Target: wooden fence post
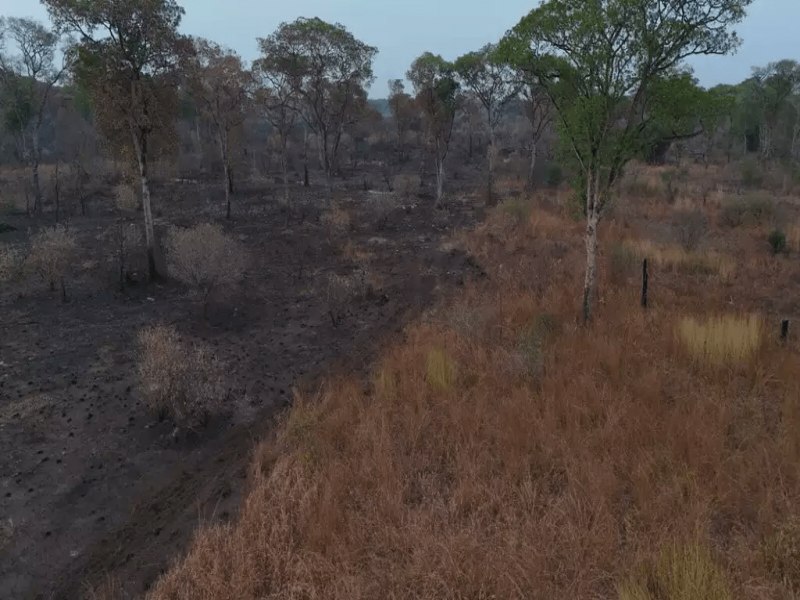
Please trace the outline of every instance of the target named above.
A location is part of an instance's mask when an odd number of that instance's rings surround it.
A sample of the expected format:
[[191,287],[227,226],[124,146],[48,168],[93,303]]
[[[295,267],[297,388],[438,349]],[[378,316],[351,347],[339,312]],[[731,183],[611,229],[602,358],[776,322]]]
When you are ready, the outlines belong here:
[[785,343],[788,339],[790,322],[789,320],[783,320],[781,324],[781,332],[780,337],[781,341]]
[[646,258],[643,260],[642,275],[642,282],[641,305],[644,309],[648,307],[648,290],[649,280],[648,265],[648,261]]

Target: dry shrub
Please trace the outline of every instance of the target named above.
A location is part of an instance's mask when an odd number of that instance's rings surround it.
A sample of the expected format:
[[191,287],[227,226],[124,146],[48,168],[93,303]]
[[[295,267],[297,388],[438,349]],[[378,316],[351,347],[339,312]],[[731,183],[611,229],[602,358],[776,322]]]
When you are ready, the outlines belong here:
[[684,250],[690,252],[696,249],[707,235],[709,226],[708,219],[702,211],[695,210],[693,211],[681,211],[676,214],[673,219],[673,223],[678,241]]
[[689,353],[695,360],[721,366],[739,364],[747,361],[753,357],[761,346],[764,338],[763,321],[760,317],[753,315],[742,317],[727,315],[712,318],[702,321],[688,317],[681,319],[677,329],[679,338]]
[[716,565],[707,547],[698,543],[693,543],[686,545],[671,545],[662,551],[656,564],[652,565],[639,575],[632,578],[620,587],[618,595],[619,600],[732,600],[732,595],[724,571]]
[[351,219],[349,213],[341,207],[337,205],[333,205],[321,215],[321,224],[327,229],[328,233],[331,238],[337,238],[345,236],[351,231],[352,227]]
[[328,308],[330,318],[334,326],[338,326],[345,316],[350,305],[364,293],[366,282],[366,271],[361,269],[358,273],[347,275],[339,275],[335,273],[329,273],[325,279],[324,294]]
[[788,246],[791,251],[796,253],[800,253],[800,225],[796,224],[792,224],[788,229],[787,236],[787,242]]
[[407,203],[409,203],[419,192],[421,184],[421,179],[419,175],[411,174],[399,174],[394,177],[393,184],[393,189],[400,199]]
[[139,202],[136,191],[132,185],[128,183],[119,183],[114,189],[114,199],[116,208],[121,211],[126,212],[133,212],[137,210],[139,206]]
[[224,233],[221,227],[211,224],[200,224],[188,229],[176,229],[171,232],[167,242],[169,272],[174,278],[188,286],[200,297],[205,310],[212,295],[230,291],[243,278],[247,260],[247,253],[240,243]]
[[141,392],[149,408],[160,417],[170,416],[178,425],[193,427],[203,424],[208,417],[221,409],[225,398],[222,367],[206,348],[196,343],[190,344],[182,340],[173,327],[157,325],[141,330],[138,335],[138,372]]
[[32,237],[31,248],[27,261],[28,267],[38,274],[49,284],[51,291],[55,290],[57,282],[61,286],[62,300],[66,300],[65,278],[74,264],[78,248],[76,238],[73,232],[62,225],[42,229]]
[[771,575],[794,593],[800,595],[800,518],[794,516],[780,525],[774,533],[767,537],[764,543],[764,556],[767,567]]
[[743,226],[756,226],[768,224],[775,217],[775,204],[771,198],[762,194],[751,194],[743,197],[729,198],[723,205],[719,215],[719,224],[733,228]]
[[16,279],[22,272],[24,261],[22,254],[18,249],[8,244],[0,244],[0,282],[10,281]]
[[381,229],[387,225],[390,217],[398,205],[396,198],[391,193],[374,193],[369,196],[368,202],[369,208],[373,214],[378,228]]

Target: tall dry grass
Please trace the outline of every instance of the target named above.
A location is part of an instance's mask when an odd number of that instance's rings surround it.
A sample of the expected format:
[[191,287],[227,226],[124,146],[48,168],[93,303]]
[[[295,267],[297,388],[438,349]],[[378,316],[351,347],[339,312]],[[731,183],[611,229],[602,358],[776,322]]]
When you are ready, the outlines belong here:
[[[800,366],[797,348],[765,344],[754,368],[724,372],[688,362],[674,343],[674,324],[684,315],[678,303],[659,302],[647,314],[637,310],[636,290],[606,286],[593,327],[576,326],[581,257],[579,246],[551,260],[557,238],[526,235],[511,251],[489,223],[473,235],[490,279],[467,288],[455,306],[442,307],[441,318],[414,325],[376,364],[368,394],[362,381],[350,378],[328,381],[317,397],[299,397],[274,442],[264,443],[256,453],[251,472],[251,488],[237,521],[200,530],[188,554],[158,582],[150,596],[153,600],[439,598],[491,598],[663,600],[750,598],[791,599],[792,545],[775,536],[800,515]],[[541,322],[545,314],[549,331],[536,346],[542,364],[535,377],[508,359],[520,350],[520,337]],[[480,326],[454,326],[453,314],[481,314]],[[708,287],[700,290],[706,303],[717,301]],[[519,247],[536,262],[517,261]],[[546,283],[532,284],[531,268]]]
[[680,320],[677,330],[678,336],[693,359],[720,366],[741,364],[752,359],[764,342],[764,322],[759,316],[753,315],[742,317],[726,315],[709,318],[703,321],[692,317],[685,317]]

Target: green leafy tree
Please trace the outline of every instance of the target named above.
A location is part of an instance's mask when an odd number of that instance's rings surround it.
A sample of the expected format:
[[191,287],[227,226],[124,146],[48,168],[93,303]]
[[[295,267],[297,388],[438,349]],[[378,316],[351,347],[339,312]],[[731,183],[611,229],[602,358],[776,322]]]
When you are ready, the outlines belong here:
[[503,110],[513,99],[517,98],[522,87],[514,71],[507,62],[502,60],[496,51],[496,46],[489,44],[477,51],[468,53],[458,58],[454,64],[454,68],[463,86],[471,90],[480,103],[484,111],[489,133],[489,146],[487,152],[488,171],[487,194],[489,204],[494,204],[494,175],[497,152],[497,129],[503,115]]
[[156,245],[148,169],[157,135],[167,140],[174,125],[174,117],[177,112],[177,68],[181,58],[190,48],[188,41],[177,33],[184,11],[175,0],[43,0],[57,26],[68,29],[79,36],[80,40],[73,50],[76,56],[75,76],[79,83],[92,91],[96,122],[107,138],[132,155],[138,168],[145,227],[149,272],[151,279],[158,276],[155,258]]
[[748,87],[751,102],[760,118],[759,129],[759,149],[763,160],[770,160],[775,155],[775,137],[782,118],[789,112],[791,121],[786,129],[796,133],[792,139],[792,147],[796,147],[798,129],[800,121],[797,117],[796,105],[793,101],[800,90],[800,65],[794,60],[782,60],[754,70],[753,75]]
[[321,166],[324,170],[329,184],[337,165],[336,161],[344,133],[360,116],[366,103],[366,89],[373,81],[372,65],[377,49],[358,40],[342,25],[328,23],[318,18],[300,18],[293,22],[281,24],[273,34],[258,41],[264,61],[284,74],[298,98],[297,109],[311,131],[317,135]]
[[48,102],[53,89],[62,78],[68,66],[68,55],[62,60],[57,60],[56,55],[62,37],[59,32],[31,19],[10,17],[0,19],[0,82],[4,107],[4,119],[6,127],[16,136],[23,158],[30,167],[34,198],[33,212],[40,210],[42,205],[42,194],[40,182],[39,167],[41,159],[41,131]]
[[425,117],[428,138],[433,148],[436,177],[436,202],[441,203],[444,191],[445,169],[445,160],[447,156],[452,135],[455,116],[459,106],[459,84],[456,78],[453,64],[445,60],[441,56],[426,52],[413,62],[406,76],[412,82],[416,95],[417,102]]
[[242,59],[235,52],[225,49],[213,42],[196,37],[193,41],[194,51],[190,55],[186,64],[186,73],[192,93],[200,111],[212,125],[215,132],[223,168],[223,182],[225,194],[226,218],[231,219],[232,172],[231,163],[231,146],[232,132],[244,122],[248,90],[251,82],[250,75],[243,67]]
[[587,260],[582,303],[584,321],[590,321],[597,282],[597,229],[612,188],[627,163],[639,153],[656,119],[654,105],[668,101],[658,95],[669,93],[669,88],[657,84],[674,75],[685,59],[694,55],[726,54],[734,50],[740,41],[730,27],[743,20],[749,0],[547,0],[520,21],[503,42],[505,56],[528,65],[551,100],[557,112],[561,138],[569,149],[577,166],[585,200],[586,229],[585,238]]

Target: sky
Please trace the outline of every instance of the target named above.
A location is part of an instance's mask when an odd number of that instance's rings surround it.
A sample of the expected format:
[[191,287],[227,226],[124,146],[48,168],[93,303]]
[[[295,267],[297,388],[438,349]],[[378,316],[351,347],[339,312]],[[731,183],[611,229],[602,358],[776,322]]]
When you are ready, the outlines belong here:
[[[424,51],[431,51],[452,60],[462,54],[497,40],[523,16],[538,4],[537,0],[182,0],[186,13],[181,28],[184,33],[208,38],[235,50],[248,61],[257,57],[256,38],[268,36],[282,22],[304,16],[342,23],[359,39],[380,49],[374,65],[375,81],[369,95],[374,98],[386,97],[388,80],[403,77],[412,61]],[[721,83],[738,83],[750,75],[751,68],[784,58],[800,59],[800,46],[797,26],[800,21],[800,0],[755,0],[745,21],[736,29],[745,42],[734,56],[694,58],[691,63],[701,84],[708,87]],[[44,21],[48,16],[38,0],[0,0],[0,15],[33,17]]]

